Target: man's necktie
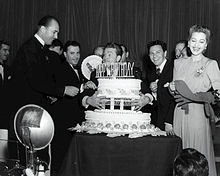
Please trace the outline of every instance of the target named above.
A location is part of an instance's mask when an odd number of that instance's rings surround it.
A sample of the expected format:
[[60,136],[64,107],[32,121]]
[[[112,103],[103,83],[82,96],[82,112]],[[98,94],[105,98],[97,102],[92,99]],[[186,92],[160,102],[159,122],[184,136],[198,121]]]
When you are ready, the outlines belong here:
[[160,74],[160,68],[157,68],[156,71],[157,78],[159,78]]

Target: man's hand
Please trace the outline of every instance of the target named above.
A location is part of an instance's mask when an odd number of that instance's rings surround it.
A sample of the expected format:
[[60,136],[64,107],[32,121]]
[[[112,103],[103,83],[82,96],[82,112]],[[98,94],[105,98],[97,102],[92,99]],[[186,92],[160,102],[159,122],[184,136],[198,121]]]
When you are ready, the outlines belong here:
[[104,108],[105,104],[105,97],[97,97],[97,92],[98,94],[97,90],[92,96],[87,98],[86,101],[87,104],[91,106],[95,107],[99,109],[104,109],[105,107]]
[[176,91],[175,82],[173,81],[174,82],[170,82],[168,86],[168,88],[171,90],[169,91],[175,92]]
[[157,85],[158,79],[155,81],[150,83],[150,90],[154,93],[158,92],[157,91],[157,87],[159,87]]
[[84,89],[93,89],[93,90],[97,89],[97,87],[94,82],[91,81],[87,81],[83,86]]
[[175,135],[175,134],[173,130],[172,124],[166,123],[165,124],[165,130],[168,136],[169,135]]
[[72,97],[76,96],[79,92],[79,89],[77,87],[71,86],[65,86],[65,89],[64,94]]
[[138,111],[139,110],[143,107],[149,103],[150,103],[150,99],[147,95],[141,94],[140,97],[140,99],[136,99],[131,102],[131,106],[135,106],[135,109],[134,110]]

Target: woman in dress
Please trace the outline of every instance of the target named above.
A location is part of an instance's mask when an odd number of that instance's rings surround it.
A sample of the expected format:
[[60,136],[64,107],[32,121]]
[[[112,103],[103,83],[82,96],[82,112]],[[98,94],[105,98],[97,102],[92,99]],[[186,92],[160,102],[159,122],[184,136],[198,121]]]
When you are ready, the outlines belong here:
[[[190,28],[189,33],[188,47],[189,47],[192,53],[191,57],[188,59],[179,59],[175,60],[173,78],[174,81],[171,83],[169,87],[172,92],[176,91],[177,85],[177,81],[174,80],[181,80],[185,82],[185,83],[193,94],[200,92],[207,92],[211,88],[220,92],[220,73],[218,65],[216,61],[208,58],[204,54],[210,39],[210,31],[208,28],[201,26],[195,25]],[[206,156],[209,163],[209,176],[217,176],[216,171],[214,153],[211,130],[210,125],[209,118],[207,118],[204,109],[204,103],[190,102],[187,106],[187,112],[185,108],[176,106],[174,113],[174,130],[175,134],[181,137],[183,142],[183,148],[192,148],[196,149]]]

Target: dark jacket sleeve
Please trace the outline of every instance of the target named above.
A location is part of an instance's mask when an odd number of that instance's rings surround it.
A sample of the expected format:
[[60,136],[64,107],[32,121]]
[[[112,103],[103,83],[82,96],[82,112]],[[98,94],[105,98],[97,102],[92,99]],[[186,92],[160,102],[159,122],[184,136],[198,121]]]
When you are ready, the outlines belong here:
[[37,46],[32,42],[29,46],[26,45],[22,47],[18,53],[16,58],[19,62],[19,66],[20,66],[19,70],[23,75],[30,87],[37,92],[47,95],[49,95],[57,97],[62,97],[64,93],[64,87],[56,87],[56,85],[52,78],[51,74],[51,70],[49,65],[47,56],[44,54],[43,49],[39,50]]

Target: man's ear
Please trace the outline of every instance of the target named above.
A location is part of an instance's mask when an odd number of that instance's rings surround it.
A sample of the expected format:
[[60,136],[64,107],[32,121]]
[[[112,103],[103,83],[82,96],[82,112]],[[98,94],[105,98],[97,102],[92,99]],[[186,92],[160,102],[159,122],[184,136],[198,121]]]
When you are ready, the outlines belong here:
[[126,58],[128,58],[129,54],[129,52],[126,52]]
[[118,62],[121,60],[121,56],[119,54],[116,59],[117,63]]
[[66,59],[67,54],[68,53],[64,52],[63,53]]
[[167,55],[167,51],[164,52],[164,56],[166,59]]
[[44,32],[45,34],[46,28],[45,26],[41,26],[40,29],[40,30],[43,34]]

